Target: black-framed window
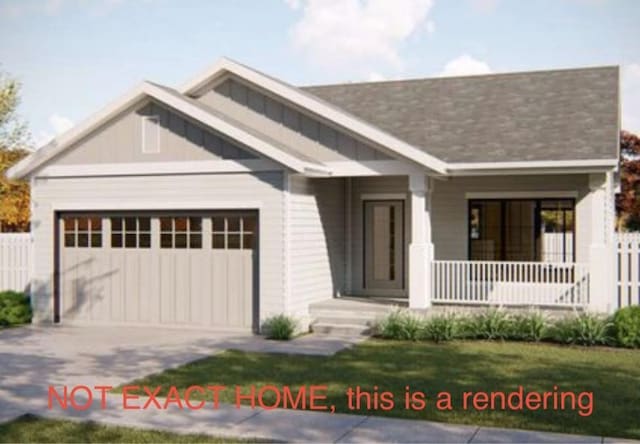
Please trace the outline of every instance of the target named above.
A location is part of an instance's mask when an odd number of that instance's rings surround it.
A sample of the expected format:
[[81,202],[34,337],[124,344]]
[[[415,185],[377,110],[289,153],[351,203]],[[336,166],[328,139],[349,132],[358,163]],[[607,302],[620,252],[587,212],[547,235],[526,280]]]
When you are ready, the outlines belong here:
[[468,214],[468,256],[470,260],[505,261],[575,262],[575,199],[544,199],[475,199],[469,201]]

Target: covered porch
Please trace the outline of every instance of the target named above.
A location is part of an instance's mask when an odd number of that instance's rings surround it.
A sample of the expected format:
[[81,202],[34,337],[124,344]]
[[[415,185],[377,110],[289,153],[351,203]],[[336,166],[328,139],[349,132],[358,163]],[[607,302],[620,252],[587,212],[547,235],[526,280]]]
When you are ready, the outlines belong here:
[[[344,226],[343,238],[327,242],[334,278],[334,297],[364,297],[384,302],[395,301],[415,309],[427,309],[434,305],[493,305],[521,307],[580,308],[608,311],[604,296],[609,289],[609,226],[613,222],[605,217],[613,209],[608,190],[612,187],[612,176],[602,173],[589,174],[511,175],[435,178],[420,174],[332,179],[311,179],[315,181],[343,181],[334,185],[333,216],[325,215],[325,226],[333,225],[339,216]],[[341,261],[344,273],[340,279]]]

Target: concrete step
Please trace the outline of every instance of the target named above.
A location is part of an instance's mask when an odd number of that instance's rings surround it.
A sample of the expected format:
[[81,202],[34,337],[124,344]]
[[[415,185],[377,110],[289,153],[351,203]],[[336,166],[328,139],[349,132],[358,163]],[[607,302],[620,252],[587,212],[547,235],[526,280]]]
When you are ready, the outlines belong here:
[[311,325],[312,332],[318,334],[347,336],[364,335],[368,335],[372,334],[372,330],[369,326],[358,324],[333,324],[317,322]]
[[368,321],[380,319],[386,316],[389,312],[377,312],[355,311],[338,310],[320,309],[309,309],[310,316],[317,319],[324,318],[335,318],[343,320],[346,319],[352,319],[356,321],[353,323],[358,323],[357,321]]
[[318,323],[342,325],[356,325],[371,326],[375,324],[380,317],[361,315],[350,313],[331,313],[320,315],[313,313],[312,316]]

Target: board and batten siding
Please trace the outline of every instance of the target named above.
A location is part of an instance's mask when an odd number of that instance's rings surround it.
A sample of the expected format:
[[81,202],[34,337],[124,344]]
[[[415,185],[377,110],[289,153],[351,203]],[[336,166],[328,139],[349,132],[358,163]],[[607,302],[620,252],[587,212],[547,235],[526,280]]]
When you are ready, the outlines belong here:
[[[106,211],[126,209],[136,211],[135,204],[144,203],[145,209],[170,210],[172,205],[179,204],[184,210],[233,209],[239,204],[250,202],[258,204],[260,229],[259,252],[259,277],[260,319],[284,311],[283,284],[283,266],[284,260],[283,237],[283,173],[274,171],[247,174],[215,174],[112,177],[74,178],[36,178],[32,180],[33,213],[32,218],[33,235],[35,244],[32,289],[35,321],[51,321],[53,316],[54,226],[54,212],[64,204],[66,210],[91,211],[87,208]],[[193,202],[193,208],[189,208],[189,201]],[[211,208],[205,208],[205,204],[211,204]]]
[[345,276],[345,207],[344,202],[345,190],[344,179],[312,179],[299,176],[289,176],[289,225],[290,276],[291,294],[289,304],[289,312],[303,316],[307,316],[309,304],[334,297],[343,292]]
[[252,127],[259,128],[262,133],[282,141],[291,147],[320,161],[375,160],[387,160],[392,158],[378,149],[352,136],[345,130],[339,130],[323,121],[318,117],[304,112],[281,99],[261,91],[255,86],[251,86],[234,78],[229,78],[197,99],[203,103],[218,109]]
[[[410,227],[411,213],[410,200],[406,199],[408,191],[408,176],[382,176],[380,177],[369,177],[353,178],[351,187],[351,259],[352,263],[351,274],[351,293],[358,295],[372,295],[373,291],[364,289],[364,197],[373,200],[387,200],[391,194],[394,200],[402,200],[404,204],[404,269],[408,271],[408,248],[410,240]],[[402,290],[380,290],[384,296],[392,295],[403,296],[407,294],[408,275],[405,271],[405,281]]]
[[591,211],[588,175],[584,174],[572,175],[520,176],[498,176],[460,177],[433,181],[432,202],[432,237],[434,245],[435,260],[468,260],[468,204],[467,193],[496,193],[495,197],[509,198],[509,193],[518,192],[526,193],[527,197],[544,197],[544,192],[565,192],[567,197],[576,192],[576,262],[588,262],[589,248],[591,240]]
[[[166,107],[154,102],[143,102],[106,124],[56,157],[55,163],[59,165],[154,162],[235,159],[256,159],[256,155],[217,133]],[[159,123],[147,122],[148,127],[147,131],[151,131],[157,124],[158,148],[157,152],[143,152],[143,124],[145,117],[156,116]]]

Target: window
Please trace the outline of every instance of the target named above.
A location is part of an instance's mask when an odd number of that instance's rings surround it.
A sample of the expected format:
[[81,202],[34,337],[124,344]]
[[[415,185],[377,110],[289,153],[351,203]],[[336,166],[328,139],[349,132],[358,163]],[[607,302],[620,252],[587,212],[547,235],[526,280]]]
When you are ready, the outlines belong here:
[[202,218],[198,217],[160,217],[160,238],[161,248],[169,248],[186,249],[184,248],[197,249],[202,248]]
[[160,151],[160,121],[159,116],[142,116],[142,153],[148,154],[159,153]]
[[212,218],[212,249],[246,249],[251,250],[255,248],[256,220],[255,216],[220,216]]
[[62,218],[64,234],[64,246],[72,248],[102,248],[102,219],[97,216],[80,216],[76,217],[70,216],[66,216]]
[[554,262],[574,262],[575,202],[571,199],[513,199],[509,200],[492,199],[469,201],[469,224],[468,231],[470,260],[501,261],[531,261]]
[[112,248],[151,248],[151,219],[148,217],[111,217],[111,244]]

